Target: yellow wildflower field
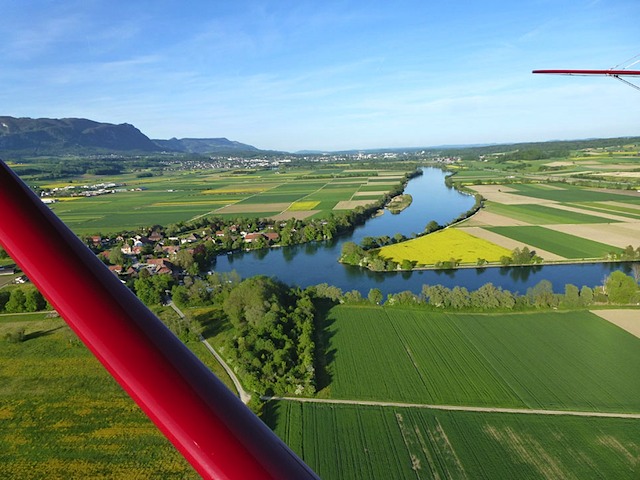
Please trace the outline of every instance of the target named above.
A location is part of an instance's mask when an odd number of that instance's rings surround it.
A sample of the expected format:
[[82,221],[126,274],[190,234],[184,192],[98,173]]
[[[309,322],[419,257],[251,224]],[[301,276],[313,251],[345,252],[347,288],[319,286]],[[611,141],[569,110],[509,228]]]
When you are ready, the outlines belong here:
[[292,203],[288,210],[289,211],[307,211],[312,210],[321,202],[317,201],[299,201]]
[[453,258],[459,259],[462,264],[476,264],[478,259],[482,258],[489,262],[498,262],[502,256],[511,256],[511,251],[505,248],[457,229],[449,228],[434,233],[404,242],[380,248],[380,256],[399,262],[406,259],[422,265],[432,265],[440,261],[447,261]]

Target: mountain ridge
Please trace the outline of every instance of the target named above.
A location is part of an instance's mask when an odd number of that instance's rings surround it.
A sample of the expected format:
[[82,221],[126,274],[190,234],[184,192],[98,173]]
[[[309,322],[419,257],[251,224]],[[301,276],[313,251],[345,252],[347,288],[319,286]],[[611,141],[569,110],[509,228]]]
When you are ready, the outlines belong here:
[[83,118],[40,118],[0,116],[0,152],[8,152],[24,155],[57,155],[99,153],[155,153],[168,152],[202,154],[259,153],[264,151],[255,147],[222,137],[216,138],[190,138],[162,140],[152,140],[134,126],[128,123],[116,124],[101,122]]

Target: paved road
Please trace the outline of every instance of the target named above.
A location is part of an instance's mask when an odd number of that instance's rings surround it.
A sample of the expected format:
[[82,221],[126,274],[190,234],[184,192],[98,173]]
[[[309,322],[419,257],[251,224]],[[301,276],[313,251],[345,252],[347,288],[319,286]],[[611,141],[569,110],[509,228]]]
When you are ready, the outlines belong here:
[[[243,403],[247,404],[251,398],[251,395],[243,387],[235,373],[207,340],[201,335],[199,335],[199,339],[222,366],[232,380],[240,398]],[[186,318],[183,312],[171,301],[169,304],[183,321]]]
[[290,397],[262,396],[261,400],[282,400],[313,403],[336,404],[371,406],[398,407],[403,408],[417,408],[454,411],[482,412],[497,413],[525,414],[542,415],[562,415],[586,417],[625,418],[640,419],[640,413],[593,412],[553,410],[533,409],[520,409],[466,406],[438,405],[394,402],[329,399]]

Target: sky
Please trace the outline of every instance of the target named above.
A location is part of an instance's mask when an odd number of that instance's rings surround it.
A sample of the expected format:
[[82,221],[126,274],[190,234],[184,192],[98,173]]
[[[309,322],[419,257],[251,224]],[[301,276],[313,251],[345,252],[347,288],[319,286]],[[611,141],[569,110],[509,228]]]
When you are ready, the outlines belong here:
[[640,135],[640,92],[612,78],[532,75],[532,69],[573,68],[606,69],[640,60],[640,2],[636,0],[515,0],[463,1],[403,0],[394,1],[216,0],[169,1],[72,0],[0,0],[0,115],[39,118],[77,117],[112,123],[131,123],[152,139],[224,137],[261,148],[285,151],[367,149],[535,141]]

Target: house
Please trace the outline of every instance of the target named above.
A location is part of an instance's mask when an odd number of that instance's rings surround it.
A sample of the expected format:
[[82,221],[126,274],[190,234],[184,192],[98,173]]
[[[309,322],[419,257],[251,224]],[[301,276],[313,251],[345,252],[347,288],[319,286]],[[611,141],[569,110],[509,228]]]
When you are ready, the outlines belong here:
[[175,275],[179,273],[179,269],[172,263],[168,260],[164,258],[156,259],[152,258],[147,260],[147,263],[150,268],[151,273],[156,274],[168,274]]
[[192,243],[197,242],[200,238],[197,234],[193,233],[183,238],[182,237],[181,242],[182,244],[187,243]]
[[274,243],[278,241],[280,237],[278,233],[274,232],[265,232],[263,235],[266,237],[269,243]]
[[123,266],[121,265],[113,265],[108,267],[111,272],[117,275],[122,275],[123,271]]
[[164,239],[163,234],[157,231],[153,231],[149,236],[148,239],[153,242],[159,242],[163,240]]
[[265,239],[265,235],[261,233],[246,233],[244,236],[244,241],[247,243],[251,243],[261,238]]
[[177,254],[177,253],[180,249],[180,247],[178,246],[169,245],[165,245],[163,246],[162,247],[162,251],[166,254],[170,256]]

